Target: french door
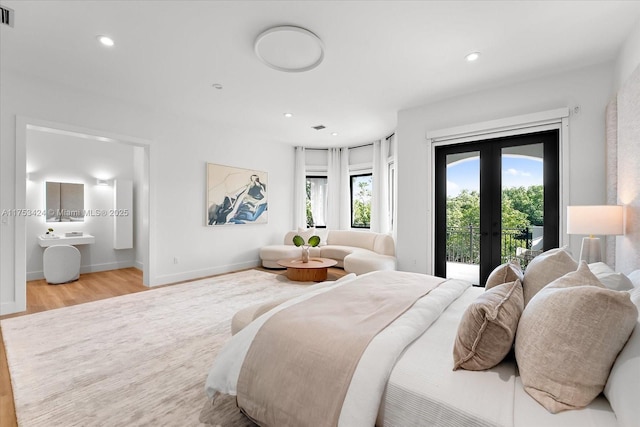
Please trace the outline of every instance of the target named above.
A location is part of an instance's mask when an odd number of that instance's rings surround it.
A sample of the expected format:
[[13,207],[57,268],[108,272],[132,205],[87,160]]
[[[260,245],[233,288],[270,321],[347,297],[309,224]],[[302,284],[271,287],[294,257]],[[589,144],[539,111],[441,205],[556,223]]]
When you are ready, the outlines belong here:
[[466,279],[477,285],[483,286],[492,269],[504,262],[515,259],[525,268],[529,261],[544,250],[559,246],[559,130],[552,130],[528,134],[436,147],[435,152],[435,258],[434,271],[437,276]]

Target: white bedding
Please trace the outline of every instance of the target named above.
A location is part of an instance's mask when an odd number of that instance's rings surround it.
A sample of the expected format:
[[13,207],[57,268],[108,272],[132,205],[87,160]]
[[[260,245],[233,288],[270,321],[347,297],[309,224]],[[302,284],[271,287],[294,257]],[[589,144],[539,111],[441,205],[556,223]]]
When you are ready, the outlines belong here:
[[[340,415],[339,425],[351,427],[376,425],[385,427],[448,426],[553,427],[597,427],[617,426],[616,418],[607,400],[601,396],[584,409],[552,415],[530,397],[522,388],[514,360],[507,360],[492,369],[484,371],[453,371],[452,349],[459,321],[467,306],[483,292],[484,288],[474,288],[464,281],[449,280],[424,297],[371,342],[357,367]],[[244,358],[258,329],[270,316],[284,308],[337,286],[341,286],[357,278],[346,278],[347,280],[317,286],[309,292],[284,303],[255,320],[234,336],[219,354],[206,380],[206,391],[210,397],[219,392],[236,396],[236,384]]]
[[517,372],[515,361],[511,357],[492,369],[484,371],[453,371],[452,348],[459,322],[467,306],[483,292],[483,288],[474,287],[466,290],[463,295],[450,305],[447,309],[421,337],[408,347],[393,369],[381,404],[377,425],[387,427],[437,426],[452,427],[476,426],[525,427],[606,427],[618,425],[614,414],[607,400],[601,395],[584,409],[551,414],[525,392]]
[[[418,337],[436,320],[449,304],[457,298],[471,285],[467,282],[456,280],[448,280],[421,299],[387,328],[373,339],[365,351],[355,372],[343,404],[338,425],[348,427],[374,425],[381,397],[384,391],[386,380],[394,365],[404,348]],[[350,283],[350,281],[337,282],[333,287],[317,289],[286,302],[275,309],[261,316],[233,337],[218,355],[206,381],[206,391],[210,398],[217,392],[233,395],[237,394],[237,382],[242,365],[253,338],[260,327],[270,316],[286,307],[335,287]],[[359,276],[356,280],[373,280],[371,276],[384,273],[374,272]]]

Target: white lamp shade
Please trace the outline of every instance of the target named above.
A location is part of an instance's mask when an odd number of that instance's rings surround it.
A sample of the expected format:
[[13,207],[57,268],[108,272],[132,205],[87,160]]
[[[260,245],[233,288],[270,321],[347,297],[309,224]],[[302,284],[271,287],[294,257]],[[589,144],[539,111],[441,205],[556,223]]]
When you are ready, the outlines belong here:
[[594,235],[620,235],[624,234],[623,212],[623,206],[609,205],[600,205],[596,206],[567,206],[567,234]]

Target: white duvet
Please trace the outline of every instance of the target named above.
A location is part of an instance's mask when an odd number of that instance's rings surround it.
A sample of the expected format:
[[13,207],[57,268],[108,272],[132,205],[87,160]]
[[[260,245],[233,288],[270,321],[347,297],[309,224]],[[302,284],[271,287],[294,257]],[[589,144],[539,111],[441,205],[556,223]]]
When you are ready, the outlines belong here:
[[[396,361],[406,347],[423,334],[449,305],[471,286],[469,282],[449,279],[420,299],[408,310],[372,340],[363,355],[355,371],[344,401],[338,425],[342,427],[371,426],[375,424],[378,409],[389,376]],[[219,353],[209,373],[205,387],[207,394],[211,398],[218,392],[231,395],[237,395],[237,383],[241,368],[254,336],[267,319],[282,309],[337,287],[351,284],[358,285],[352,281],[375,280],[375,272],[356,277],[350,276],[336,282],[317,286],[301,296],[288,301],[261,316],[235,335]],[[422,275],[416,274],[408,280],[419,280]]]

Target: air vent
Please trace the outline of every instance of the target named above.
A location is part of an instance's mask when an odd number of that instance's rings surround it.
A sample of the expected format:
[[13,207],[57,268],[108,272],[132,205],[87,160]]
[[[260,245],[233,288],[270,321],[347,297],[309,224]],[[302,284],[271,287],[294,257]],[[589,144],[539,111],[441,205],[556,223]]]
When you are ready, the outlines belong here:
[[11,27],[14,27],[14,18],[15,20],[14,14],[15,16],[14,10],[11,9],[4,6],[0,5],[0,9],[1,21],[2,24],[7,25]]
[[321,130],[327,128],[323,125],[319,125],[311,127],[316,130]]

